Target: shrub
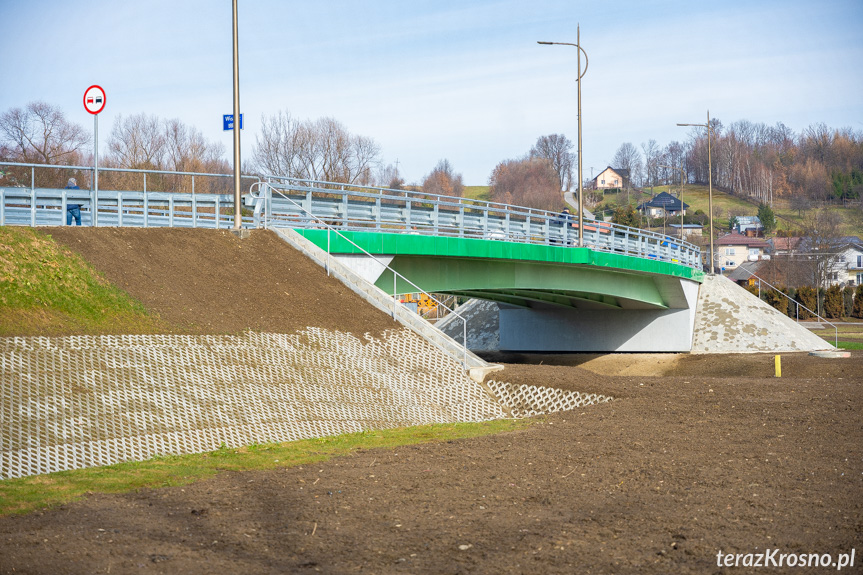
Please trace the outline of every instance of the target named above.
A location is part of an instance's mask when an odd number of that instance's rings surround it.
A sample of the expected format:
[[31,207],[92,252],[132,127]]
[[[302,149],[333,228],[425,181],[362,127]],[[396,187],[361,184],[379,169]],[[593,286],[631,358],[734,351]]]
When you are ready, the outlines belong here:
[[854,288],[850,286],[846,286],[843,291],[844,307],[844,317],[852,317],[854,298]]
[[770,305],[780,312],[787,315],[788,311],[788,299],[783,294],[776,290],[770,289],[765,294],[765,301]]
[[837,285],[828,287],[824,294],[824,314],[826,318],[834,319],[841,318],[844,314],[844,300],[841,288]]
[[855,291],[853,308],[852,311],[852,317],[863,319],[863,283],[857,286]]
[[814,287],[808,286],[800,286],[797,291],[796,299],[801,305],[799,319],[807,319],[815,316],[802,307],[804,306],[810,310],[816,310],[817,304],[817,293]]

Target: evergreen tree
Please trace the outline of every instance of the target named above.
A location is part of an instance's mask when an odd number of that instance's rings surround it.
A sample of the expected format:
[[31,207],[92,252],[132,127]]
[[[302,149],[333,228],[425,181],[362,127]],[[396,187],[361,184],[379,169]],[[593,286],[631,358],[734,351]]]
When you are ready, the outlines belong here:
[[854,301],[852,313],[852,317],[857,318],[863,319],[863,283],[857,286],[854,297]]
[[776,226],[776,218],[774,212],[770,206],[765,203],[760,203],[758,210],[758,216],[765,234],[768,234],[775,230]]
[[817,305],[817,293],[814,287],[808,286],[800,286],[797,291],[796,299],[801,305],[799,312],[799,319],[807,319],[814,316],[813,314],[806,310],[804,307],[815,312]]
[[837,285],[832,285],[825,291],[824,298],[824,316],[831,319],[837,319],[842,317],[844,313],[844,301],[841,288]]

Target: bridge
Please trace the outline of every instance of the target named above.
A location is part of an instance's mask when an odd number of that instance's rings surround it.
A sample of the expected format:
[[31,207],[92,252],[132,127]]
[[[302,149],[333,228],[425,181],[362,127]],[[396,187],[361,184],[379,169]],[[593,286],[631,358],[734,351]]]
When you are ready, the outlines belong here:
[[[703,277],[699,247],[661,234],[589,219],[578,229],[577,218],[565,219],[561,214],[512,205],[397,190],[271,176],[254,182],[244,200],[243,228],[256,229],[292,229],[390,295],[424,291],[493,301],[500,304],[501,345],[504,349],[558,351],[689,351],[692,342],[695,302]],[[65,226],[66,205],[81,204],[84,225],[112,226],[232,228],[234,200],[230,194],[198,193],[192,191],[146,190],[146,173],[143,190],[75,190],[32,186],[0,188],[0,225]],[[178,174],[192,178],[219,177],[212,174]]]

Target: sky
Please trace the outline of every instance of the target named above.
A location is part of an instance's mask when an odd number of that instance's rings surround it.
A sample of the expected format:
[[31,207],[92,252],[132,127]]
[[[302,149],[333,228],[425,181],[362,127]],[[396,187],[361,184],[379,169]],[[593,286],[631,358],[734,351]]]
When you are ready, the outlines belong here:
[[[586,1],[582,0],[380,0],[337,0],[315,1],[238,0],[240,99],[244,122],[240,145],[244,161],[251,158],[261,117],[286,112],[299,119],[336,118],[352,133],[372,137],[380,146],[384,163],[396,165],[407,183],[420,182],[441,159],[447,159],[468,185],[484,185],[498,162],[524,156],[540,136],[562,132],[578,147],[577,48],[540,45],[536,41],[577,43],[577,27],[588,64],[582,80],[583,177],[593,177],[609,164],[620,145],[628,141],[638,147],[652,138],[661,146],[690,138],[693,128],[676,127],[676,123],[705,123],[708,111],[726,125],[741,120],[774,125],[780,121],[798,133],[813,124],[863,131],[863,0]],[[90,0],[0,0],[2,75],[0,79],[0,113],[41,100],[62,108],[68,119],[93,131],[94,118],[83,109],[83,94],[94,83],[106,91],[106,107],[99,116],[100,156],[116,119],[142,113],[164,119],[177,118],[201,131],[208,140],[222,142],[231,158],[232,134],[223,130],[222,115],[233,111],[232,14],[230,0]]]

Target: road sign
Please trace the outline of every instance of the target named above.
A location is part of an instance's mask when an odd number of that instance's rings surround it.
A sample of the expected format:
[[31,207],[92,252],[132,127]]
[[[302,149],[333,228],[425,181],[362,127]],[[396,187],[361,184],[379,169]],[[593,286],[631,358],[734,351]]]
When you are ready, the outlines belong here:
[[95,115],[100,113],[104,108],[106,100],[104,89],[97,85],[93,85],[86,90],[84,96],[84,108],[90,113]]
[[[223,131],[228,131],[234,129],[234,118],[233,114],[224,114],[223,117]],[[240,129],[243,129],[243,115],[241,112],[240,117]]]

